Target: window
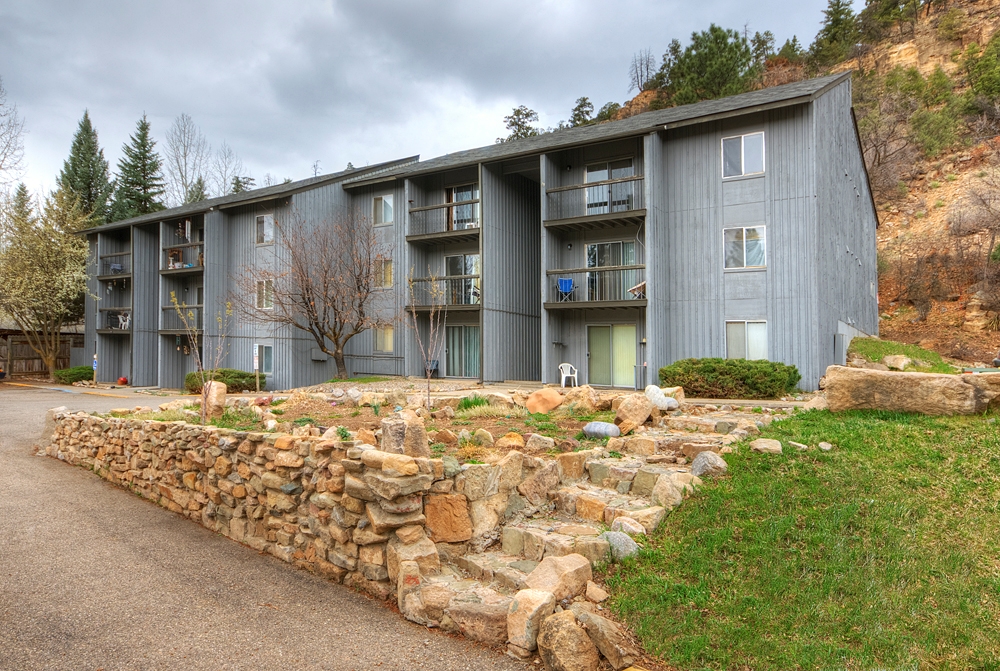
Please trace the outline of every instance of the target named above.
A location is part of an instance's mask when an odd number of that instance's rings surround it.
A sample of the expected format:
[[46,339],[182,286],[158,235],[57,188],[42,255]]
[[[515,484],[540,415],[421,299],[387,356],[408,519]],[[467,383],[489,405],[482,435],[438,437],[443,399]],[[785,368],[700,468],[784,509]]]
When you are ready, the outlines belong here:
[[[586,214],[590,215],[633,210],[633,190],[635,182],[631,181],[625,181],[586,188]],[[634,176],[632,158],[623,160],[587,165],[585,179],[587,183],[601,182],[609,180],[615,180]]]
[[727,359],[767,359],[767,332],[766,321],[726,321],[726,333]]
[[393,268],[391,259],[376,258],[375,262],[374,271],[374,284],[376,288],[391,288],[393,285]]
[[272,244],[274,240],[274,218],[272,214],[256,216],[256,244]]
[[456,277],[460,279],[446,279],[446,301],[448,305],[472,305],[480,303],[480,258],[478,254],[445,256],[445,271],[446,277]]
[[377,352],[393,352],[394,334],[393,327],[375,328],[375,339],[374,350]]
[[256,344],[254,347],[254,369],[259,371],[260,373],[269,374],[273,373],[273,350],[272,346]]
[[765,226],[724,229],[724,239],[725,269],[753,268],[766,268],[765,240]]
[[378,196],[374,198],[373,209],[373,220],[375,226],[388,225],[392,225],[394,220],[393,207],[393,195],[386,195],[384,196]]
[[274,301],[273,298],[273,280],[258,280],[256,283],[256,309],[272,309]]
[[[596,270],[587,272],[587,300],[593,301],[614,300],[626,300],[637,297],[630,291],[637,290],[641,279],[641,271],[637,269],[613,269],[611,270]],[[636,265],[635,241],[616,241],[586,244],[586,268],[599,268]]]
[[[463,230],[479,227],[479,202],[474,202],[447,208],[448,223],[448,230]],[[461,203],[469,201],[478,200],[479,196],[478,185],[474,184],[451,187],[446,190],[446,203]]]
[[745,135],[723,138],[722,142],[723,164],[723,178],[764,173],[764,132]]

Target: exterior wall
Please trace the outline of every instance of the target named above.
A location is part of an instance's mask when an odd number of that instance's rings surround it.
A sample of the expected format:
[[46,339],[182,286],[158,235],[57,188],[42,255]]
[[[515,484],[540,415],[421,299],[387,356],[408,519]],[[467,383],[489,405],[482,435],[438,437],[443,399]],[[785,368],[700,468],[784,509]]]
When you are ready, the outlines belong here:
[[646,384],[658,384],[658,364],[669,359],[668,337],[669,329],[669,299],[671,291],[670,237],[667,230],[668,212],[666,193],[666,182],[668,175],[663,171],[665,149],[663,139],[657,132],[644,137],[644,151],[645,173],[650,177],[644,181],[647,212],[644,229],[646,248],[647,307],[646,312],[646,346],[640,348],[641,361],[644,366]]
[[159,294],[159,257],[160,253],[159,226],[155,224],[151,226],[132,226],[133,254],[133,305],[132,342],[133,358],[131,383],[136,386],[159,386],[158,355],[160,338],[158,334],[160,313]]
[[552,347],[558,358],[551,359],[553,372],[549,373],[551,382],[558,383],[560,379],[558,365],[563,362],[568,362],[577,368],[577,380],[581,385],[590,383],[590,376],[588,350],[588,325],[634,325],[636,329],[636,369],[635,382],[636,388],[642,388],[651,381],[649,374],[642,369],[644,351],[642,340],[646,338],[646,308],[607,309],[603,308],[585,309],[550,310],[548,334],[551,341],[557,343]]
[[92,297],[99,296],[99,290],[97,278],[99,265],[98,256],[98,234],[88,235],[89,254],[87,265],[87,291],[89,295],[85,302],[85,323],[84,327],[85,349],[90,360],[97,351],[97,320],[99,301]]
[[835,359],[834,334],[846,335],[844,346],[857,334],[878,335],[876,232],[878,221],[872,202],[867,178],[851,112],[851,84],[848,79],[821,97],[815,103],[815,132],[817,152],[817,206],[818,226],[816,264],[818,292],[818,320],[816,336],[819,343],[819,368],[824,371],[826,366],[842,362]]

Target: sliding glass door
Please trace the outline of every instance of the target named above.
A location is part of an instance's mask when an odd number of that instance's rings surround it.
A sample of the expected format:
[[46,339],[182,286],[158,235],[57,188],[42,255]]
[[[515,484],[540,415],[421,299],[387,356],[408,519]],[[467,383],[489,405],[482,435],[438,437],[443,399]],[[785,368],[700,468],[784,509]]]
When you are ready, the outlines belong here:
[[635,388],[636,344],[636,326],[632,324],[618,324],[614,325],[588,325],[588,382],[593,385]]
[[452,377],[463,377],[476,378],[480,377],[480,326],[462,325],[456,326],[447,326],[446,341],[446,375]]

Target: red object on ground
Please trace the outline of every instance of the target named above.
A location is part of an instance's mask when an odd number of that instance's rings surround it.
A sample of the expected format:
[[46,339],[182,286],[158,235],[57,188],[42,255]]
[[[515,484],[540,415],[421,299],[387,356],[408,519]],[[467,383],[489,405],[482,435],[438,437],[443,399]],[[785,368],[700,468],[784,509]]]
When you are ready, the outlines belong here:
[[128,383],[128,378],[123,376],[123,377],[118,378],[118,381],[117,381],[119,385],[127,385]]

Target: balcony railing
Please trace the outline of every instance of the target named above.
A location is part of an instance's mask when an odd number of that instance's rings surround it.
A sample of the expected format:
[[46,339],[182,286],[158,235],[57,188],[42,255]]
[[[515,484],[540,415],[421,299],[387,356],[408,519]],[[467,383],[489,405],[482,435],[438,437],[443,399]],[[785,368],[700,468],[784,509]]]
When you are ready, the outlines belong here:
[[123,253],[125,254],[107,255],[100,256],[100,261],[99,276],[107,276],[122,275],[131,273],[131,253]]
[[477,230],[480,225],[479,209],[481,201],[477,198],[472,200],[409,208],[410,222],[408,235],[424,235],[449,232],[472,231]]
[[162,270],[182,270],[187,269],[194,270],[201,269],[204,265],[204,242],[189,243],[167,247],[163,250]]
[[612,215],[644,209],[643,176],[637,175],[596,182],[577,184],[547,189],[547,220],[555,220],[600,215]]
[[131,330],[132,321],[131,317],[132,313],[131,308],[100,308],[98,313],[103,315],[98,320],[98,328],[102,330],[129,331]]
[[203,305],[180,305],[179,308],[184,315],[187,321],[187,327],[178,312],[178,309],[173,306],[163,306],[162,323],[161,330],[176,331],[184,331],[190,328],[201,330],[204,328],[203,321]]
[[602,302],[622,302],[646,299],[645,265],[630,265],[628,266],[613,266],[584,269],[547,270],[549,283],[547,295],[549,303]]
[[463,275],[440,278],[434,281],[429,278],[415,278],[413,282],[411,304],[415,306],[428,307],[437,305],[450,306],[473,306],[481,304],[480,275]]

